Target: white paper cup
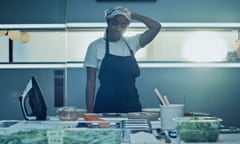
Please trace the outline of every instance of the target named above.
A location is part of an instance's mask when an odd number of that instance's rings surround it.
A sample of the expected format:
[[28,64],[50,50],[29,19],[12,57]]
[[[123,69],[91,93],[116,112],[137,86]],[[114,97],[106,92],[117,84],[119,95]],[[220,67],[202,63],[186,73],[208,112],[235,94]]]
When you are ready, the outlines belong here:
[[176,129],[177,124],[174,120],[174,118],[179,117],[183,117],[184,115],[184,105],[182,104],[171,104],[169,105],[160,105],[161,123],[161,128],[164,130],[171,130]]

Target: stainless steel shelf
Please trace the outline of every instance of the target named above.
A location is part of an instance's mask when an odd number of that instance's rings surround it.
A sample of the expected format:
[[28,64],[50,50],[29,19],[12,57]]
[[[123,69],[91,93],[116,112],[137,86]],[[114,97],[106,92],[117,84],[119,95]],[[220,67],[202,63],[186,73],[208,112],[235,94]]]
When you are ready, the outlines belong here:
[[[228,29],[234,29],[232,30],[240,29],[240,23],[161,23],[162,27],[162,29],[223,29],[221,30]],[[66,25],[68,29],[93,28],[102,28],[106,27],[106,23],[66,23]],[[132,28],[145,28],[145,25],[141,23],[133,23],[135,22],[131,23],[129,27]]]
[[66,66],[66,64],[0,64],[0,69],[52,69],[65,68]]
[[39,30],[37,29],[42,30],[40,29],[45,30],[49,30],[53,29],[51,30],[60,29],[65,29],[66,27],[66,25],[64,24],[0,24],[0,30],[3,29],[1,30],[8,29],[6,30],[17,29],[35,29]]
[[[140,62],[139,64],[140,68],[240,68],[240,63],[168,63],[159,62],[161,63],[142,63]],[[74,63],[56,64],[0,64],[0,70],[3,69],[55,69],[74,68],[82,68],[84,67],[82,62],[78,62],[80,63]]]
[[240,63],[140,63],[139,66],[143,68],[240,68]]
[[[88,28],[94,29],[97,28],[104,28],[106,27],[106,23],[104,22],[82,22],[80,23],[75,23],[55,24],[0,24],[0,30],[3,29],[38,29],[43,30],[47,29],[51,30],[58,29],[69,29]],[[164,22],[162,23],[161,24],[163,29],[207,29],[240,29],[240,23],[184,23]],[[130,24],[130,28],[144,28],[145,26],[141,23],[134,22]]]

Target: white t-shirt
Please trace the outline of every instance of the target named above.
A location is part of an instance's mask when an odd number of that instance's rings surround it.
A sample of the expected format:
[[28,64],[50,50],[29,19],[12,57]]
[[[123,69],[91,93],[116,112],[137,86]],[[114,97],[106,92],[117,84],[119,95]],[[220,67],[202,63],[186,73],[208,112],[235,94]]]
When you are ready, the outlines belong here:
[[[91,43],[88,48],[85,56],[84,65],[86,67],[91,67],[99,69],[101,65],[102,59],[104,58],[105,54],[106,46],[105,41],[103,38],[99,38]],[[115,42],[109,42],[109,50],[110,54],[120,56],[127,56],[131,55],[131,54],[127,45],[122,38],[119,41]],[[141,47],[139,43],[140,34],[130,37],[124,38],[128,44],[130,48],[135,53],[138,49],[142,48]]]

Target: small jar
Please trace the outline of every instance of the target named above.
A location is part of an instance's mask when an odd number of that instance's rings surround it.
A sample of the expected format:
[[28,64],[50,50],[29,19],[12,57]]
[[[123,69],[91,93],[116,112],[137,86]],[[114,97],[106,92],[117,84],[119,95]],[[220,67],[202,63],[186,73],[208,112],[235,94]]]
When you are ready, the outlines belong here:
[[58,109],[57,112],[59,116],[59,119],[65,121],[73,121],[78,119],[77,110],[77,108],[75,107],[62,107]]

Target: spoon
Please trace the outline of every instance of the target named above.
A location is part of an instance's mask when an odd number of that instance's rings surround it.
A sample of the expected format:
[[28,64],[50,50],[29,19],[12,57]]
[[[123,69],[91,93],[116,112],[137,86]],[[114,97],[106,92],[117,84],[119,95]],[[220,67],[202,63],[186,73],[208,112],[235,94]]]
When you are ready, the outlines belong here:
[[158,89],[156,87],[154,90],[159,99],[159,100],[162,105],[166,105],[166,104],[163,97],[161,95]]

